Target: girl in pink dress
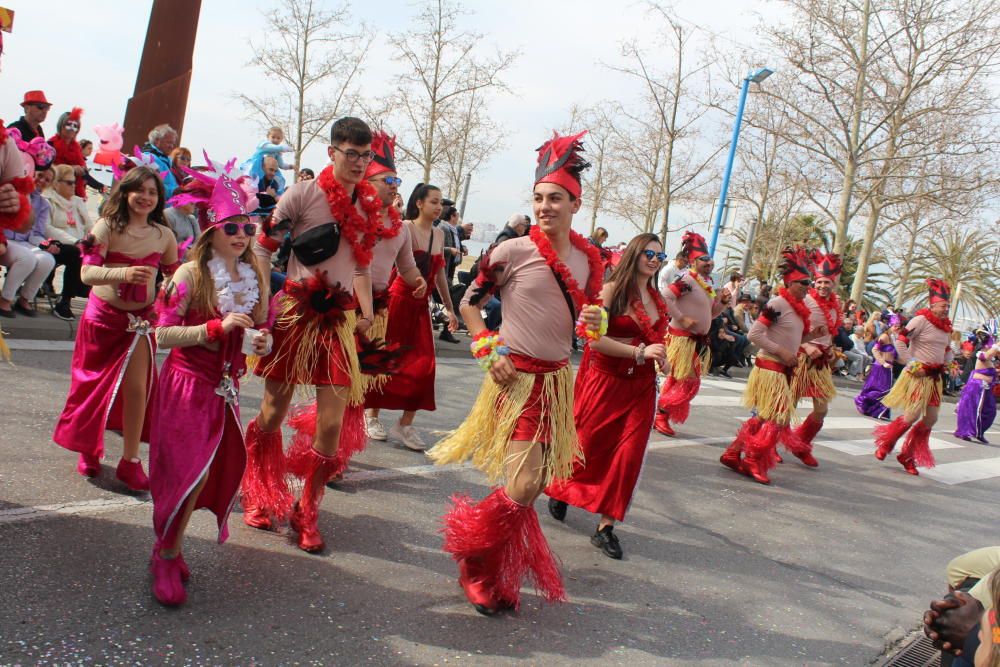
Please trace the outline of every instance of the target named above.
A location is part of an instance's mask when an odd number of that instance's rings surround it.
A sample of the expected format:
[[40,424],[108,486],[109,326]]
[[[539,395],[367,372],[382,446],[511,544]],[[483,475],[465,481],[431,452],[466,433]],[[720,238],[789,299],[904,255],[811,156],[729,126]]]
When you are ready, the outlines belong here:
[[66,403],[55,428],[53,440],[62,447],[79,453],[78,473],[91,478],[100,474],[105,430],[118,430],[123,434],[124,450],[115,475],[133,491],[149,490],[149,482],[139,459],[139,441],[148,442],[149,415],[156,380],[155,345],[152,333],[154,284],[158,267],[168,277],[178,267],[176,239],[163,217],[164,189],[158,173],[145,165],[130,170],[119,182],[101,209],[102,218],[82,243],[82,282],[93,287],[78,327],[71,367],[71,384]]
[[219,543],[228,537],[227,519],[239,490],[247,459],[238,403],[239,378],[245,373],[245,353],[267,354],[272,339],[266,329],[255,330],[267,321],[268,281],[251,252],[256,228],[247,215],[257,207],[256,198],[244,191],[239,181],[230,179],[228,175],[199,173],[195,178],[213,181],[205,214],[204,194],[185,193],[173,198],[200,204],[202,233],[192,250],[192,259],[180,267],[158,301],[157,340],[162,347],[171,349],[161,371],[151,432],[150,469],[155,543],[151,560],[154,596],[165,605],[180,605],[186,600],[185,582],[190,573],[181,553],[181,542],[190,516],[196,508],[209,508],[217,517]]

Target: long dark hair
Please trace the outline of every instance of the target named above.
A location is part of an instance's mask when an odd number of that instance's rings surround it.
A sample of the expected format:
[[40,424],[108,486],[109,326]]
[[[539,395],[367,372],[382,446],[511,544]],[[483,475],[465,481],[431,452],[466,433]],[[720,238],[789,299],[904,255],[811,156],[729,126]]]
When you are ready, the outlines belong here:
[[147,166],[137,166],[127,172],[124,176],[113,188],[111,194],[101,207],[100,213],[113,232],[123,233],[129,222],[128,194],[139,191],[146,180],[153,179],[157,188],[158,198],[156,206],[148,217],[148,221],[152,224],[167,226],[164,216],[165,189],[157,171]]
[[416,203],[425,199],[431,191],[436,191],[440,192],[440,188],[434,185],[429,184],[419,183],[412,192],[407,202],[404,219],[415,221],[419,218],[419,209]]
[[[614,283],[611,295],[609,310],[609,315],[618,316],[626,313],[632,301],[639,297],[638,288],[635,281],[638,277],[638,264],[643,258],[642,252],[650,242],[655,242],[662,247],[662,242],[656,234],[648,233],[642,233],[633,238],[629,243],[624,251],[620,261],[607,280]],[[648,284],[655,288],[658,271],[648,279]]]

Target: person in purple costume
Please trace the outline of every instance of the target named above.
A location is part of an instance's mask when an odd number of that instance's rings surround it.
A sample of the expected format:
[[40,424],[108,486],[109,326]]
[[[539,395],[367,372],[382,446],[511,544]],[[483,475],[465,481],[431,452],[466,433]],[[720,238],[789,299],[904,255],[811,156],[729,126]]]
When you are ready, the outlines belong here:
[[975,439],[984,444],[989,444],[985,437],[985,433],[993,424],[996,414],[997,401],[994,388],[997,383],[997,367],[1000,360],[1000,344],[989,341],[977,355],[975,368],[969,380],[964,387],[956,410],[957,418],[957,426],[954,436],[967,441]]
[[870,370],[863,388],[855,399],[855,405],[861,414],[881,420],[891,421],[890,410],[882,404],[882,400],[891,389],[893,382],[893,363],[897,355],[893,340],[902,325],[902,319],[894,313],[890,320],[890,327],[879,336],[872,350],[875,361]]

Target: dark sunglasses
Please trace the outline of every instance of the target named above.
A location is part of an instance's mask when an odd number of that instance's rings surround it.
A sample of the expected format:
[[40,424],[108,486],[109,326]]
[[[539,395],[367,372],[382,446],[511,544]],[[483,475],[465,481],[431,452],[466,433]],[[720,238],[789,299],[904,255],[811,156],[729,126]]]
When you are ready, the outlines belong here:
[[666,253],[662,252],[657,252],[650,249],[646,249],[642,251],[647,260],[651,260],[655,259],[662,263],[667,257]]
[[251,237],[255,235],[257,227],[256,223],[244,223],[226,222],[221,225],[222,231],[228,236],[235,236],[242,230],[246,236]]
[[801,280],[791,281],[794,283],[806,286],[810,286],[811,284],[811,280],[805,279]]

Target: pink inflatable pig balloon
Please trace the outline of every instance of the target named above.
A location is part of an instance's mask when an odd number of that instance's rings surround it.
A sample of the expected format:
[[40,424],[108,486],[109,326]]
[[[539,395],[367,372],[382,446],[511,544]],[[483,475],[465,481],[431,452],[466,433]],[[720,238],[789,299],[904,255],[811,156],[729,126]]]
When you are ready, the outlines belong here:
[[93,128],[99,139],[98,148],[94,158],[94,163],[108,166],[114,166],[120,164],[124,156],[120,151],[123,144],[123,129],[117,122],[112,125],[106,126],[96,126]]

